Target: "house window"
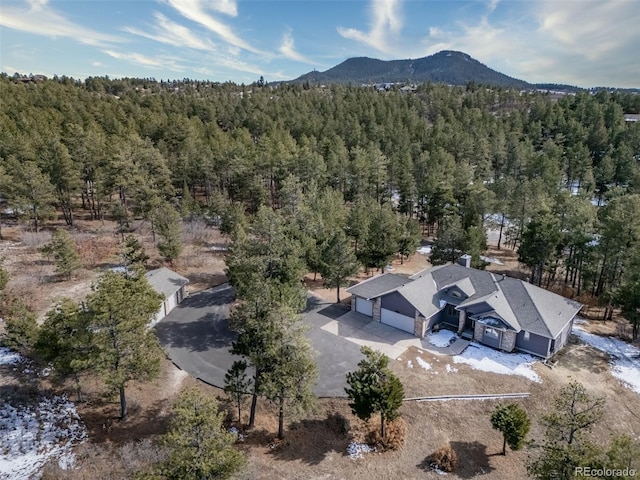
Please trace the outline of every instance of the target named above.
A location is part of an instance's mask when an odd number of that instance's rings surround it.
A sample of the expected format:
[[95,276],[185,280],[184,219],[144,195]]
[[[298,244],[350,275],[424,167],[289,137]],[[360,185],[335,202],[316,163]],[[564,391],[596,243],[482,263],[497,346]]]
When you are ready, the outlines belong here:
[[499,338],[499,334],[498,330],[495,329],[490,327],[486,327],[484,332],[486,336],[490,336],[496,338],[496,339]]
[[524,341],[529,341],[530,339],[530,333],[529,331],[525,331],[524,334]]

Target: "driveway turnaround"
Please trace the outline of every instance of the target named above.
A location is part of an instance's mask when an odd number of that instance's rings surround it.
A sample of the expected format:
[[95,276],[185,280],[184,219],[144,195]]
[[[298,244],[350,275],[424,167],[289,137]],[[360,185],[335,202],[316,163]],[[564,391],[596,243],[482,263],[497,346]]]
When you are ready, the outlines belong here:
[[[217,387],[223,387],[225,374],[235,360],[240,360],[240,357],[232,355],[229,350],[237,335],[228,327],[229,307],[234,298],[233,289],[226,283],[215,288],[193,294],[187,298],[156,325],[155,329],[160,343],[169,357],[177,366],[196,378]],[[319,375],[313,392],[320,397],[346,397],[344,390],[347,372],[355,370],[362,356],[358,345],[324,330],[321,327],[331,320],[330,315],[346,313],[345,309],[334,311],[331,304],[317,303],[315,297],[310,297],[309,306],[304,316],[304,321],[311,326],[308,334],[312,347],[315,351]]]
[[[344,305],[326,302],[310,294],[303,321],[309,326],[308,337],[315,352],[315,358],[318,368],[318,378],[313,392],[320,397],[345,397],[346,373],[356,369],[359,361],[363,358],[359,348],[365,345],[382,352],[392,359],[398,359],[410,345],[444,355],[459,354],[453,347],[438,348],[408,333],[373,320],[369,317],[352,311]],[[225,374],[238,357],[230,354],[230,348],[237,335],[228,326],[229,308],[234,299],[234,291],[227,283],[215,288],[190,295],[154,327],[160,343],[171,360],[180,368],[206,383],[223,388]]]

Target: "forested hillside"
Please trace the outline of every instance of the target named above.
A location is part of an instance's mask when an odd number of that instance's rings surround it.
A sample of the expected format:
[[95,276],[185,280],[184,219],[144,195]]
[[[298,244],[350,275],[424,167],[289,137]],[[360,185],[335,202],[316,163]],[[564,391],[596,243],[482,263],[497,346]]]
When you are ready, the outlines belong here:
[[570,94],[556,101],[543,94],[504,89],[423,84],[412,95],[396,91],[381,93],[358,87],[305,88],[301,85],[263,86],[91,78],[81,83],[68,78],[25,83],[4,76],[0,77],[0,196],[5,202],[3,220],[15,216],[37,231],[57,213],[72,227],[75,217],[116,219],[124,232],[131,218],[144,218],[161,230],[178,213],[184,220],[201,216],[231,232],[244,215],[255,215],[264,205],[275,210],[297,228],[309,270],[315,271],[313,249],[325,246],[332,229],[343,229],[365,266],[385,266],[384,256],[372,246],[373,238],[395,237],[397,253],[417,219],[426,234],[437,237],[432,262],[444,262],[464,252],[473,254],[475,266],[481,266],[487,228],[500,228],[502,248],[518,248],[520,260],[531,268],[531,281],[543,285],[567,286],[573,296],[593,295],[612,307],[617,304],[637,329],[640,292],[640,122],[625,122],[623,114],[640,112],[640,96],[627,93]]

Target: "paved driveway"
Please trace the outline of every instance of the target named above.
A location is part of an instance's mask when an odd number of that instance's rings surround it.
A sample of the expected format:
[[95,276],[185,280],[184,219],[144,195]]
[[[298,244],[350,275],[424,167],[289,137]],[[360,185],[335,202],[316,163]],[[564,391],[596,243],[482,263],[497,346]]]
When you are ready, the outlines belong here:
[[[345,396],[344,389],[347,372],[355,370],[361,358],[360,347],[366,345],[383,352],[392,359],[398,358],[409,346],[426,347],[422,341],[410,334],[377,322],[344,306],[325,302],[309,295],[308,307],[304,315],[304,322],[310,326],[308,337],[315,352],[319,376],[313,393],[322,397]],[[226,284],[215,288],[190,295],[155,327],[160,342],[169,357],[176,365],[198,379],[218,387],[224,386],[224,375],[238,357],[231,354],[229,350],[237,335],[228,328],[229,306],[234,298],[233,289]]]

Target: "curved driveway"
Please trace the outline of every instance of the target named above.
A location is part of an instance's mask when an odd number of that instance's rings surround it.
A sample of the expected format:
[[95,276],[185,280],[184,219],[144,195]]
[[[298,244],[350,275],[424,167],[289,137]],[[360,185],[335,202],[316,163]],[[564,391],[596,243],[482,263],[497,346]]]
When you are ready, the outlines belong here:
[[[229,305],[234,299],[233,289],[226,283],[215,288],[190,295],[154,327],[160,343],[171,360],[179,367],[195,377],[209,384],[219,387],[224,386],[224,375],[238,357],[231,354],[229,350],[237,335],[228,328]],[[310,325],[309,340],[316,353],[319,376],[314,391],[317,396],[332,397],[345,396],[344,389],[347,372],[354,370],[362,356],[359,345],[323,328],[329,323],[346,314],[349,310],[343,306],[325,303],[314,297],[309,297],[309,304],[303,320]]]

